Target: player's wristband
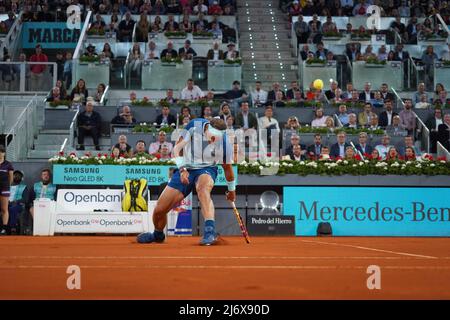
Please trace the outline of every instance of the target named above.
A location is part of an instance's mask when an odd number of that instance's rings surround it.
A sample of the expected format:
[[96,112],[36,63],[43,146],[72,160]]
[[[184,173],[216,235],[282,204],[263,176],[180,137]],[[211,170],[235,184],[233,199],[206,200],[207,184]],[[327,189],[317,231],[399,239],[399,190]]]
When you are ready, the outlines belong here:
[[180,169],[184,166],[185,162],[184,164],[184,158],[182,157],[176,157],[174,160],[176,165],[178,169]]
[[234,179],[233,181],[228,181],[226,182],[228,187],[228,191],[235,191],[236,187],[236,183]]

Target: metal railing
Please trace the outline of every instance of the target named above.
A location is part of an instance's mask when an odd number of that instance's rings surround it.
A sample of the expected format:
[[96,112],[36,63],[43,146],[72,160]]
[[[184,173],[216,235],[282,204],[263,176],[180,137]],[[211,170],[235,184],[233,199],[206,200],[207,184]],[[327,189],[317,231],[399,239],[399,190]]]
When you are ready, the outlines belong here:
[[391,89],[394,94],[396,97],[396,109],[400,110],[404,108],[404,103],[398,92],[392,87]]
[[73,57],[74,60],[79,58],[81,55],[82,50],[83,48],[83,44],[85,40],[86,34],[86,32],[89,26],[89,22],[91,18],[92,12],[90,11],[88,11],[85,19],[85,23],[83,25],[77,45],[74,52]]
[[69,141],[64,141],[63,145],[62,146],[62,150],[60,151],[64,151],[64,149],[67,145],[71,147],[74,147],[75,145],[75,133],[77,121],[77,117],[78,117],[80,111],[78,110],[77,110],[73,118],[69,127]]
[[38,113],[37,102],[37,97],[32,98],[18,117],[17,120],[5,136],[5,140],[2,144],[6,145],[7,157],[9,161],[18,161],[26,158],[28,150],[32,148],[34,142],[34,138],[37,134],[38,127],[37,125]]
[[445,157],[446,159],[446,161],[450,161],[450,153],[438,140],[437,145],[437,157]]
[[99,100],[100,105],[106,105],[107,98],[107,94],[108,96],[110,86],[108,85],[107,85],[102,96],[101,95],[100,102]]
[[416,138],[420,139],[421,143],[422,150],[425,150],[426,154],[430,152],[430,131],[421,119],[415,113],[416,120],[418,125],[417,126],[417,130],[416,130],[418,137]]
[[22,25],[21,19],[22,15],[22,11],[16,18],[16,19],[0,46],[0,53],[1,61],[3,61],[3,54],[5,49],[7,49],[10,54],[11,55],[16,52],[16,48],[19,41],[20,41],[20,37]]

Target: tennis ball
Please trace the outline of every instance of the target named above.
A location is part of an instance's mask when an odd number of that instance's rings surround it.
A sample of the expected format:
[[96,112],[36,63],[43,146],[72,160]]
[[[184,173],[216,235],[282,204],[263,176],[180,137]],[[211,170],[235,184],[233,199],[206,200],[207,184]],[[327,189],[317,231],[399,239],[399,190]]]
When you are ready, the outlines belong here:
[[316,79],[315,81],[314,79],[313,86],[314,88],[318,90],[324,89],[323,88],[324,84],[322,80],[320,79]]

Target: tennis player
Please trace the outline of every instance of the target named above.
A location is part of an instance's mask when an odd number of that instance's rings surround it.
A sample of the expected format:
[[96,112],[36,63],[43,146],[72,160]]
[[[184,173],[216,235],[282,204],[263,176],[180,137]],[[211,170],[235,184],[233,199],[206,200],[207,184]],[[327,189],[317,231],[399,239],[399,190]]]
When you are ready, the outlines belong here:
[[233,147],[224,130],[226,126],[223,120],[219,119],[208,120],[201,118],[197,118],[190,121],[185,128],[173,150],[173,154],[177,167],[171,179],[159,198],[153,213],[154,232],[142,233],[136,238],[139,243],[150,243],[154,242],[161,243],[166,239],[163,231],[167,223],[167,213],[195,189],[197,193],[205,223],[203,237],[200,242],[201,245],[211,245],[217,243],[217,235],[215,231],[214,206],[211,195],[218,172],[218,164],[222,165],[224,170],[228,188],[226,198],[230,201],[235,201],[235,177],[232,169]]

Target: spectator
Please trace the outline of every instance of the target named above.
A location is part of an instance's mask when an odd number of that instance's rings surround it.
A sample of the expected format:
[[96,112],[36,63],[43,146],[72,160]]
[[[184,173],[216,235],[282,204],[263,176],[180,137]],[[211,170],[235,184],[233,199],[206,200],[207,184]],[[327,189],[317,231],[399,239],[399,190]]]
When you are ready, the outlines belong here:
[[245,101],[241,103],[241,110],[237,115],[235,120],[236,126],[236,127],[245,129],[246,130],[250,128],[257,129],[258,127],[258,123],[257,119],[255,115],[249,112],[249,106],[248,102]]
[[175,22],[173,13],[168,15],[168,20],[164,25],[164,31],[175,31],[179,30],[179,26],[177,22]]
[[191,46],[191,42],[188,38],[186,41],[185,39],[185,45],[181,48],[179,49],[178,54],[182,59],[188,60],[192,60],[193,58],[193,57],[197,56],[197,54],[193,48]]
[[227,117],[226,121],[226,125],[227,129],[225,130],[233,130],[235,129],[234,122],[235,119],[233,115],[231,115]]
[[403,50],[404,48],[403,44],[397,44],[395,48],[394,56],[394,60],[396,61],[400,61],[404,62],[408,60],[409,60],[409,54],[408,52]]
[[174,96],[173,89],[168,89],[166,92],[166,97],[162,100],[166,101],[171,104],[176,104],[178,100],[179,99],[174,98]]
[[226,99],[231,100],[242,98],[246,98],[246,96],[247,94],[245,90],[241,89],[240,84],[241,83],[237,80],[234,80],[232,84],[232,89],[226,92],[224,96]]
[[335,125],[333,117],[329,116],[327,116],[326,119],[325,123],[325,127],[327,128],[329,132],[334,132],[335,128]]
[[359,127],[357,121],[357,117],[355,113],[350,113],[348,116],[348,120],[349,122],[343,127],[357,129]]
[[298,145],[301,147],[301,153],[302,155],[306,154],[306,147],[305,145],[300,143],[300,137],[298,134],[294,133],[293,133],[290,138],[290,144],[285,150],[285,155],[287,155],[291,157],[292,159],[293,151],[294,147]]
[[205,105],[207,106],[203,106],[201,110],[201,115],[200,117],[205,119],[210,120],[213,118],[213,114],[212,107],[209,105]]
[[0,235],[4,235],[8,233],[8,223],[9,219],[8,200],[10,196],[10,186],[13,181],[13,176],[14,168],[10,162],[6,160],[6,149],[4,145],[0,145],[0,208],[2,219],[2,224],[0,230]]
[[167,145],[162,145],[159,151],[155,154],[156,158],[160,160],[161,161],[166,161],[171,159],[171,154]]
[[399,155],[395,147],[391,146],[388,151],[386,156],[386,160],[389,161],[399,160]]
[[167,2],[166,0],[167,13],[170,14],[177,14],[181,12],[181,6],[184,7],[186,6],[189,7],[189,2],[187,1],[172,0],[168,0]]
[[163,31],[162,21],[160,15],[156,16],[152,24],[151,25],[151,32],[156,33]]
[[173,43],[172,41],[168,41],[167,46],[166,48],[162,50],[161,54],[161,58],[171,59],[172,58],[177,58],[178,54],[176,50],[173,47]]
[[352,43],[347,46],[346,53],[347,56],[351,62],[357,60],[358,55],[362,54],[361,53],[359,44]]
[[440,124],[443,124],[442,112],[442,108],[435,108],[434,110],[434,114],[427,119],[425,123],[427,127],[430,131],[430,152],[432,153],[436,153],[437,147],[436,143],[438,138],[438,128]]
[[37,63],[30,66],[31,74],[31,91],[42,91],[42,86],[44,82],[44,72],[48,69],[46,64],[48,61],[48,57],[42,52],[42,48],[40,44],[37,44],[35,48],[35,53],[30,58],[30,62]]
[[191,33],[192,31],[192,22],[191,24],[189,15],[184,14],[182,20],[180,24],[179,23],[180,31],[183,31],[187,33]]
[[92,22],[90,26],[89,30],[105,30],[106,26],[106,24],[103,19],[101,15],[98,12],[95,16],[95,21]]
[[393,93],[389,92],[389,88],[387,84],[385,83],[383,83],[380,88],[381,99],[386,100],[388,99],[392,101],[395,101],[395,97]]
[[276,107],[284,107],[286,105],[284,101],[283,100],[283,91],[277,91],[275,94],[275,100],[273,101],[273,105]]
[[83,79],[79,79],[76,86],[73,88],[71,92],[70,99],[75,102],[79,102],[84,103],[86,99],[88,96],[88,90],[87,90],[85,81]]
[[[302,44],[307,43],[308,38],[310,33],[308,24],[307,23],[303,21],[303,16],[299,14],[298,19],[295,23],[294,22],[293,28],[297,38],[297,44]],[[302,54],[302,59],[306,61],[306,57],[304,58]]]
[[433,97],[433,101],[439,98],[440,94],[441,91],[445,90],[444,85],[441,83],[437,83],[435,89],[435,91]]
[[344,160],[351,161],[356,159],[359,158],[359,154],[358,157],[355,152],[355,151],[352,146],[347,146],[345,150]]
[[218,2],[219,1],[213,1],[213,4],[209,7],[208,12],[209,15],[222,15],[223,13],[223,11]]
[[147,153],[146,148],[146,144],[144,140],[138,140],[136,143],[134,150],[134,156],[143,157],[149,158],[150,155]]
[[228,104],[227,103],[223,103],[220,108],[219,117],[224,120],[225,124],[227,119],[230,116],[232,116],[230,108]]
[[49,95],[46,99],[47,102],[56,102],[64,100],[64,98],[61,94],[60,92],[60,88],[55,86],[51,91]]
[[105,43],[103,47],[102,54],[103,56],[111,61],[113,58],[114,60],[114,53],[112,51],[111,47],[109,43]]
[[400,116],[396,115],[392,117],[392,124],[386,127],[386,132],[391,136],[406,136],[407,134],[407,132],[405,128],[401,123],[401,121]]
[[67,90],[65,88],[64,82],[61,80],[57,80],[55,86],[56,87],[58,87],[60,91],[60,94],[63,100],[67,100],[68,99],[67,94]]
[[443,123],[438,126],[438,141],[448,150],[450,150],[450,114],[445,114]]
[[414,108],[417,109],[427,109],[431,107],[431,105],[428,101],[427,99],[427,95],[425,94],[424,94],[420,96],[420,101],[415,104]]
[[35,183],[34,183],[33,187],[30,191],[30,198],[29,202],[30,208],[30,214],[34,220],[34,200],[41,199],[45,199],[56,200],[56,186],[52,182],[50,169],[43,169],[41,172],[40,181]]
[[187,85],[181,92],[181,99],[184,100],[197,100],[205,96],[204,95],[204,94],[200,88],[196,85],[194,85],[194,80],[192,79],[188,79],[187,84]]
[[293,146],[292,152],[290,155],[290,159],[294,161],[301,161],[306,160],[306,158],[302,152],[302,149],[300,145],[298,144]]
[[105,84],[101,83],[97,86],[97,92],[95,94],[94,101],[99,102],[100,102],[105,92],[106,88]]
[[59,50],[56,54],[56,58],[55,60],[56,66],[57,80],[63,80],[64,65],[65,61],[64,60],[64,56],[62,52],[60,51]]
[[156,44],[153,40],[149,42],[149,46],[148,47],[146,59],[150,59],[151,60],[155,59],[159,59],[160,55],[160,53],[156,46]]
[[352,13],[353,11],[353,16],[365,16],[367,13],[368,5],[367,5],[365,0],[359,0],[359,3],[354,7]]
[[309,157],[311,160],[315,160],[319,159],[320,156],[322,151],[323,146],[322,143],[322,139],[320,134],[316,133],[314,136],[314,143],[307,148],[307,153]]
[[252,102],[253,106],[257,107],[260,106],[264,105],[267,101],[268,99],[268,95],[267,91],[263,90],[261,87],[261,83],[260,81],[256,81],[255,86],[255,90],[251,92]]
[[327,146],[323,146],[322,149],[321,153],[318,160],[330,160],[330,148]]
[[370,122],[368,123],[367,128],[369,131],[373,131],[381,129],[378,123],[378,118],[377,114],[373,113],[370,118]]
[[392,101],[390,100],[385,100],[384,105],[385,110],[379,114],[379,126],[383,128],[385,128],[391,125],[392,125],[392,121],[394,116],[398,115],[397,113],[393,111]]
[[15,228],[16,233],[25,234],[24,225],[25,215],[25,211],[27,207],[27,203],[29,198],[29,193],[27,185],[23,181],[24,173],[18,169],[13,172],[13,180],[11,184],[10,190],[9,203],[8,207],[9,217],[8,226],[11,231]]
[[127,137],[124,135],[120,135],[118,138],[118,142],[113,146],[119,150],[121,156],[122,155],[125,157],[131,157],[133,153],[132,151],[132,147],[127,143]]
[[196,116],[192,115],[191,110],[188,106],[183,106],[180,111],[179,122],[182,123],[184,118],[186,117],[190,120],[189,121],[195,118],[195,117]]
[[405,136],[404,139],[403,145],[400,147],[398,151],[401,156],[405,156],[406,148],[411,148],[414,150],[415,154],[416,155],[420,156],[421,154],[421,152],[419,148],[415,147],[414,142],[414,138],[411,136]]
[[429,100],[428,95],[428,94],[425,89],[425,83],[421,82],[418,85],[417,91],[414,93],[413,102],[415,105],[423,100],[421,98],[424,94],[427,102]]
[[223,50],[219,49],[219,44],[216,40],[213,44],[213,48],[208,50],[207,55],[207,59],[210,60],[216,60],[214,61],[220,60],[224,60],[224,54]]
[[412,110],[412,100],[410,99],[404,99],[404,108],[399,114],[401,122],[401,123],[405,128],[408,132],[408,135],[412,135],[414,130],[416,127],[416,115]]
[[406,147],[405,151],[405,155],[404,156],[405,161],[413,161],[417,160],[417,155],[414,148],[412,147]]
[[95,48],[97,48],[92,44],[88,44],[87,48],[86,46],[86,50],[83,54],[84,57],[96,57],[99,55],[96,52]]
[[227,59],[232,60],[238,58],[239,58],[239,51],[235,50],[235,44],[233,43],[229,43],[227,46],[228,50],[224,53],[224,59]]
[[377,161],[382,160],[382,159],[379,152],[375,147],[372,151],[371,155],[370,153],[370,158],[371,160],[375,160]]
[[292,81],[291,84],[291,88],[287,90],[285,99],[290,100],[294,99],[295,95],[295,92],[300,90],[299,87],[299,85],[297,81]]
[[365,132],[360,132],[359,135],[359,143],[355,145],[356,150],[360,152],[364,157],[366,157],[372,153],[373,149],[373,147],[369,144],[367,142],[368,138],[368,134]]
[[64,82],[66,85],[65,89],[67,89],[67,90],[71,87],[72,79],[72,54],[69,50],[65,55],[65,59],[63,71],[63,78]]
[[367,126],[370,122],[371,117],[374,113],[372,111],[372,105],[370,102],[366,102],[364,106],[364,111],[358,114],[358,124],[361,126]]
[[123,106],[122,111],[120,114],[116,116],[111,120],[111,124],[119,125],[124,126],[134,126],[137,122],[135,118],[133,117],[130,106],[125,105],[127,106]]
[[130,71],[135,73],[137,77],[140,77],[141,73],[142,63],[144,59],[144,55],[141,51],[139,43],[135,43],[132,48],[130,54],[129,65]]
[[347,125],[349,122],[349,115],[347,112],[347,106],[344,104],[340,104],[338,108],[338,112],[337,116],[340,122],[343,126]]
[[326,60],[326,57],[328,53],[328,49],[325,48],[323,42],[319,42],[317,45],[317,50],[315,54],[316,58],[318,58],[322,60]]
[[314,54],[311,50],[310,52],[309,46],[308,44],[304,44],[299,52],[299,54],[301,57],[303,61],[304,61],[308,60],[311,56],[312,59],[314,56]]
[[[341,99],[347,101],[352,99],[352,95],[354,90],[353,88],[353,84],[350,82],[348,82],[346,86],[346,91],[341,94]],[[359,101],[359,94],[356,92],[358,94],[357,97]]]
[[193,8],[193,13],[197,15],[197,14],[201,13],[206,14],[208,14],[208,8],[205,4],[204,6],[204,0],[198,0],[197,5],[196,4]]
[[292,130],[298,130],[300,128],[300,124],[298,118],[296,116],[292,116],[288,118],[288,120],[285,125],[285,129]]
[[325,116],[322,108],[319,108],[315,110],[315,118],[312,120],[311,125],[313,127],[326,127],[326,121],[327,117]]
[[149,154],[154,155],[161,153],[161,150],[163,146],[167,148],[168,153],[172,152],[173,146],[172,142],[167,142],[166,139],[166,133],[163,131],[159,131],[158,135],[158,139],[157,141],[150,144],[149,149]]
[[135,22],[132,18],[131,13],[130,11],[127,11],[125,15],[125,19],[120,22],[118,26],[118,30],[119,32],[118,36],[118,40],[122,42],[131,42],[132,40],[132,35],[134,27]]
[[119,18],[117,13],[113,13],[111,16],[111,18],[110,22],[108,26],[109,31],[115,33],[117,37],[118,35],[119,37]]
[[434,106],[435,105],[439,105],[444,106],[448,103],[449,103],[449,99],[447,97],[447,91],[445,90],[441,90],[439,93],[439,94],[438,98],[433,101]]
[[164,125],[175,125],[176,123],[176,118],[171,113],[170,115],[170,110],[169,106],[163,106],[161,110],[161,114],[157,116],[156,121],[155,121],[159,126]]
[[377,145],[375,148],[378,152],[381,159],[385,160],[390,147],[391,147],[390,142],[390,136],[386,134],[382,136],[381,144]]
[[346,140],[346,133],[342,131],[337,134],[337,141],[335,144],[331,145],[330,152],[330,156],[335,159],[339,157],[343,159],[345,155],[345,151],[347,147],[351,146]]
[[438,60],[438,56],[437,55],[434,51],[433,46],[429,45],[426,50],[423,54],[421,58],[422,63],[424,64],[425,76],[425,84],[428,84],[429,87],[432,86],[433,81],[434,77],[434,62]]
[[194,29],[194,33],[195,32],[207,31],[209,25],[207,20],[205,18],[204,20],[204,15],[203,13],[199,13],[198,16],[198,20],[194,21],[193,25]]
[[94,106],[92,101],[87,101],[84,111],[80,113],[77,119],[78,135],[78,146],[77,150],[84,150],[84,140],[86,135],[90,135],[93,139],[96,150],[100,150],[99,140],[100,136],[101,121],[101,117],[99,113],[94,110]]
[[374,95],[371,91],[371,85],[369,82],[365,82],[364,87],[364,88],[363,92],[360,93],[359,98],[360,101],[364,101],[368,102],[374,98]]
[[3,82],[3,89],[6,91],[14,90],[13,89],[14,84],[20,73],[20,70],[18,65],[14,64],[9,64],[11,61],[9,54],[5,54],[3,58],[3,61],[7,63],[3,64],[0,64],[0,66],[1,78]]
[[[336,98],[336,91],[337,91],[338,87],[338,82],[334,80],[333,79],[330,83],[330,90],[325,91],[325,95],[329,101],[330,101]],[[340,94],[337,95],[339,98],[340,96]]]

